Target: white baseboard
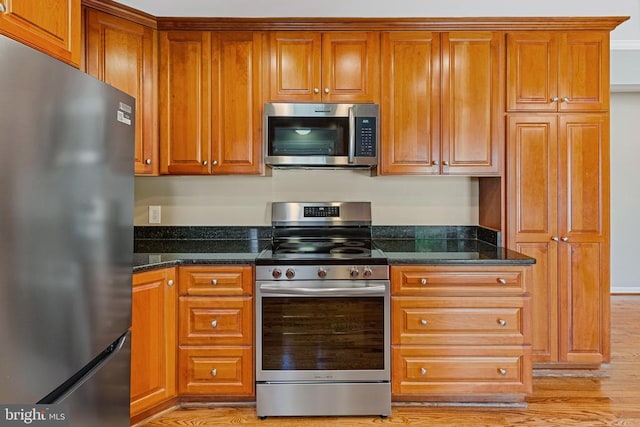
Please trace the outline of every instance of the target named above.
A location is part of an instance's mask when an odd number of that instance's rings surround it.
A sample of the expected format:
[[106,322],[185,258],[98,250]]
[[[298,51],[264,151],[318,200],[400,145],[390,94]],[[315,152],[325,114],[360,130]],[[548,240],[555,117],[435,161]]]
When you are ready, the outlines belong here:
[[632,287],[622,286],[620,287],[611,287],[610,292],[612,294],[640,294],[640,287]]

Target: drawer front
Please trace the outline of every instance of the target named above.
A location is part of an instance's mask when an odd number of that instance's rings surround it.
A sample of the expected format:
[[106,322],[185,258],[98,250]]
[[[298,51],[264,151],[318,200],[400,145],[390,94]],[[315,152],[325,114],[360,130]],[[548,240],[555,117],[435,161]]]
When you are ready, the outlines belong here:
[[467,268],[460,266],[455,267],[391,266],[392,295],[451,295],[462,294],[466,295],[489,294],[508,295],[527,293],[527,282],[524,278],[525,267],[501,267]]
[[253,270],[252,266],[242,266],[234,265],[232,266],[191,266],[179,268],[179,287],[181,295],[218,296],[253,295]]
[[251,347],[218,347],[214,348],[204,347],[195,348],[181,347],[179,351],[179,374],[178,385],[180,394],[197,394],[233,396],[254,396],[254,379],[253,352]]
[[530,297],[475,298],[461,297],[392,297],[392,344],[432,345],[516,345],[529,344],[530,311],[529,307]]
[[392,382],[392,393],[398,395],[427,394],[446,395],[531,393],[531,363],[530,348],[512,347],[472,347],[468,348],[458,347],[437,348],[431,347],[402,347],[392,346],[393,367]]
[[253,340],[253,297],[179,297],[179,341],[180,345],[251,345]]

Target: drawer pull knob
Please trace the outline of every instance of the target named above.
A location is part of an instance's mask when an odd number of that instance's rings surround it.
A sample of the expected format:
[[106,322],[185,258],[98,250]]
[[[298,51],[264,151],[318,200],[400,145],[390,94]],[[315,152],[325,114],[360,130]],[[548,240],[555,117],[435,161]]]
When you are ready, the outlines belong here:
[[505,322],[507,321],[503,319],[499,319],[498,322],[499,325],[501,326],[505,326],[507,322]]
[[213,320],[211,323],[212,328],[216,328],[217,326],[217,320]]
[[502,285],[506,285],[507,282],[506,279],[502,278],[498,278],[497,281],[498,282]]
[[172,279],[170,279],[167,281],[167,285],[170,287],[173,286],[174,282]]
[[217,279],[211,279],[210,284],[211,282],[212,287],[213,286],[217,285]]
[[420,373],[421,371],[421,375],[423,375],[423,376],[427,374],[427,372],[426,368],[421,368]]
[[428,322],[426,319],[422,319],[420,323],[421,323],[421,325],[425,326],[429,323]]
[[500,368],[499,367],[498,371],[500,375],[505,376],[507,372],[506,369]]
[[426,278],[422,278],[420,282],[422,285],[426,285],[427,284],[427,280]]
[[211,373],[211,376],[215,376],[213,377],[217,376],[217,369],[212,369],[210,373]]

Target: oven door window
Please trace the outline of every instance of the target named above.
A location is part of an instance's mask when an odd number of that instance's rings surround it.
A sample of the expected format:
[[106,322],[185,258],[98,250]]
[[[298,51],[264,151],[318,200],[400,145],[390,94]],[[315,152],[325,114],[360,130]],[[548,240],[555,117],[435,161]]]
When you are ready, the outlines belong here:
[[268,122],[268,131],[269,137],[268,156],[348,156],[348,140],[349,136],[348,125],[348,117],[294,117],[269,117]]
[[294,371],[299,370],[384,370],[384,297],[262,297],[262,328],[262,370]]

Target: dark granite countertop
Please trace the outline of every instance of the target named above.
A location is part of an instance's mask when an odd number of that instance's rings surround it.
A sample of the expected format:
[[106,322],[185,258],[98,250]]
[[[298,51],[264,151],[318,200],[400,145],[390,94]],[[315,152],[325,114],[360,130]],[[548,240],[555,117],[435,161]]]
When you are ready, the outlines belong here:
[[[134,247],[134,272],[138,272],[175,265],[198,264],[253,264],[261,251],[269,247],[271,240],[257,239],[240,239],[228,240],[206,239],[136,239]],[[517,252],[493,245],[477,239],[452,239],[412,238],[398,239],[376,238],[373,243],[386,255],[390,265],[401,264],[533,264],[536,260]]]

